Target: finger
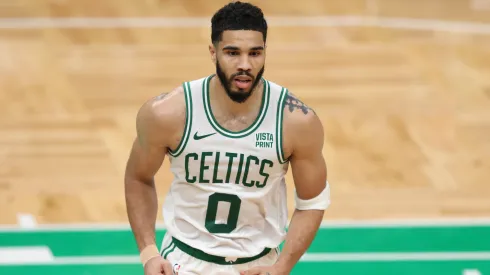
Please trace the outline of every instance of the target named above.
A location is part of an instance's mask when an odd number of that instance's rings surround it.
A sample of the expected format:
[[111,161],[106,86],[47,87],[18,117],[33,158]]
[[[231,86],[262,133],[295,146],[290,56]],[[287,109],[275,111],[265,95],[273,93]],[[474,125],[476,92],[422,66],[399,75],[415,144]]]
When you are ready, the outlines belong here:
[[260,275],[261,273],[260,269],[256,268],[255,268],[241,272],[241,275]]
[[173,275],[173,273],[172,266],[170,262],[166,260],[163,260],[161,264],[163,272],[163,274],[168,275]]

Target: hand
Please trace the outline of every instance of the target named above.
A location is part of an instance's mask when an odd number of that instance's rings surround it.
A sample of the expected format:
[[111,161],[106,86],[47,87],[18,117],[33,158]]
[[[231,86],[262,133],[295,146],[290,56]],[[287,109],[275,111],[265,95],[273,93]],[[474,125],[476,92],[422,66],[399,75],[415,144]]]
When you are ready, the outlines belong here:
[[167,260],[166,260],[161,257],[155,257],[146,262],[144,269],[144,274],[147,275],[173,275],[173,272],[171,263]]
[[240,274],[241,275],[289,275],[289,272],[285,272],[280,270],[275,266],[258,266],[260,267],[255,267],[245,271],[241,271]]

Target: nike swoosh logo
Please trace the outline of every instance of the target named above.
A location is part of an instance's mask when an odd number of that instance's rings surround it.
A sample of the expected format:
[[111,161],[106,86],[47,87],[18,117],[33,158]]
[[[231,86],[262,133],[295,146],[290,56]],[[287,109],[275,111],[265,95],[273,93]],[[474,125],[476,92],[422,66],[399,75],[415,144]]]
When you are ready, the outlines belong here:
[[197,132],[194,135],[194,140],[198,140],[203,139],[205,138],[213,135],[216,134],[216,133],[217,132],[204,135],[200,135],[200,137]]

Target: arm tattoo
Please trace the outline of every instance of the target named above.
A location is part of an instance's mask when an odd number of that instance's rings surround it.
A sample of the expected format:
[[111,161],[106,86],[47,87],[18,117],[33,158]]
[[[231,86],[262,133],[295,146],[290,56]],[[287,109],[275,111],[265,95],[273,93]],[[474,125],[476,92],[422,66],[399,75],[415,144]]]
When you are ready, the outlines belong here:
[[154,98],[154,101],[158,101],[161,100],[166,97],[169,93],[163,93],[159,95]]
[[314,113],[316,115],[315,111],[313,109],[306,105],[294,95],[291,93],[289,91],[285,99],[285,107],[286,105],[289,110],[291,112],[292,112],[296,109],[298,109],[302,111],[305,115],[310,111]]

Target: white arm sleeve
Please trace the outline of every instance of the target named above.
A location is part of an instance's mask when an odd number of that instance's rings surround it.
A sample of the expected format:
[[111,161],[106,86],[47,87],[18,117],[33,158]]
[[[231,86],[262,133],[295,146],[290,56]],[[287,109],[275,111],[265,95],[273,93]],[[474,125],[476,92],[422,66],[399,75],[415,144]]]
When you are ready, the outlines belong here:
[[303,200],[299,198],[298,198],[296,190],[294,192],[295,201],[296,205],[296,209],[301,210],[326,210],[329,206],[331,202],[330,197],[330,187],[328,181],[326,182],[326,186],[324,189],[318,196],[308,200]]

